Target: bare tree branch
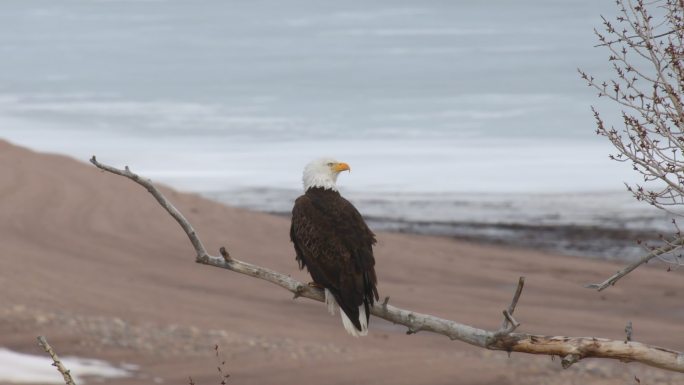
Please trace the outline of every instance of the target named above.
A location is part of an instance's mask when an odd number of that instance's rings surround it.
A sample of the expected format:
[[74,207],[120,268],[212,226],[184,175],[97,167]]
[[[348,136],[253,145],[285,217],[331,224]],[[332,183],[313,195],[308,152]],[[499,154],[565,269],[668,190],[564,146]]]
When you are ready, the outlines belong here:
[[[371,315],[408,327],[408,334],[426,331],[444,335],[453,340],[457,340],[486,349],[565,357],[562,361],[563,367],[568,367],[579,360],[590,357],[615,359],[626,362],[633,361],[660,368],[684,373],[684,353],[636,342],[629,342],[589,337],[574,337],[548,336],[496,331],[489,331],[433,316],[399,308],[388,304],[389,296],[381,303],[376,303],[371,309]],[[123,170],[118,169],[99,163],[93,155],[90,162],[100,169],[126,177],[145,187],[178,222],[191,240],[196,252],[196,262],[230,270],[273,283],[290,291],[297,297],[304,297],[324,303],[323,291],[304,284],[286,275],[266,268],[240,261],[232,257],[222,248],[221,257],[209,255],[190,224],[184,217],[155,187],[149,180],[144,179],[133,173],[127,167]],[[505,322],[511,325],[504,328],[514,328],[519,324],[512,316],[525,280],[521,278],[511,304],[505,312]]]
[[[520,277],[518,283],[517,288],[513,297],[511,303],[508,308],[504,313],[506,319],[509,323],[514,324],[518,322],[511,322],[512,316],[514,312],[523,289],[525,281],[525,277]],[[506,327],[506,322],[502,323],[502,327]]]
[[683,246],[684,244],[684,238],[680,238],[662,247],[657,248],[637,261],[620,270],[601,283],[595,284],[589,284],[584,287],[601,291],[615,284],[617,281],[631,272],[641,265],[646,263],[652,259],[671,252]]
[[500,328],[495,332],[491,341],[492,343],[500,338],[509,334],[513,332],[520,324],[512,315],[514,311],[521,294],[524,286],[525,278],[520,276],[518,283],[517,288],[508,309],[503,310],[504,319]]
[[53,364],[62,375],[64,379],[65,385],[76,385],[70,374],[70,371],[64,367],[56,353],[53,349],[48,343],[44,336],[38,336],[37,339],[40,346],[49,354],[53,361]]
[[156,188],[148,179],[144,179],[131,172],[127,166],[122,170],[116,168],[101,164],[97,162],[94,155],[90,161],[99,168],[106,171],[131,179],[147,189],[155,198],[159,203],[181,226],[188,236],[194,248],[197,252],[197,258],[199,259],[208,255],[203,244],[195,232],[192,226],[183,216]]
[[625,328],[626,337],[625,342],[626,343],[632,340],[632,335],[633,329],[632,322],[630,321],[628,321]]
[[[625,38],[621,38],[613,41],[605,42],[600,44],[594,45],[595,48],[598,47],[610,45],[640,37],[638,35],[634,35],[632,36],[628,36]],[[677,32],[676,30],[673,30],[666,32],[653,36],[653,38],[658,38],[673,34]]]

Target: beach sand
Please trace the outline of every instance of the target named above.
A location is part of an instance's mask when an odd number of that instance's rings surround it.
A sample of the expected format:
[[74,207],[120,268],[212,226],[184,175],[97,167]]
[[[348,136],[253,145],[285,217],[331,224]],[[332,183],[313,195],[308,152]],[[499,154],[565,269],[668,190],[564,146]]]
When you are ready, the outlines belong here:
[[[372,317],[369,337],[357,339],[346,335],[338,316],[329,316],[323,304],[305,299],[293,300],[290,293],[267,282],[195,263],[193,249],[181,229],[143,188],[121,177],[102,172],[88,164],[62,156],[41,154],[0,141],[0,346],[26,353],[41,354],[34,337],[45,334],[58,353],[140,365],[132,378],[104,381],[113,384],[187,384],[191,376],[197,385],[218,384],[214,346],[218,343],[230,384],[588,384],[633,384],[635,376],[648,385],[684,383],[684,375],[637,365],[588,358],[563,371],[557,358],[486,351],[432,333],[404,334],[406,329]],[[508,305],[519,276],[526,276],[526,286],[516,312],[521,332],[623,339],[626,321],[632,321],[637,341],[684,351],[684,282],[681,271],[666,272],[665,266],[655,263],[632,274],[602,294],[583,288],[584,284],[602,281],[622,264],[552,254],[520,248],[488,246],[445,238],[380,232],[376,249],[379,294],[396,306],[443,317],[482,328],[496,329],[501,322],[501,310]],[[169,199],[188,217],[212,254],[225,245],[235,258],[277,270],[308,283],[308,274],[297,269],[288,235],[289,219],[227,207],[192,194],[163,189]]]

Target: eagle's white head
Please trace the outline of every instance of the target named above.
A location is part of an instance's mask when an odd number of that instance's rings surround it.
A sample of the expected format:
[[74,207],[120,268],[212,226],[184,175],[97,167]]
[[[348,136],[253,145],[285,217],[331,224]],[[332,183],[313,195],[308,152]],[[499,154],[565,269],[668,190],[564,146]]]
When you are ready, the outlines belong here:
[[332,190],[337,191],[336,182],[338,176],[341,171],[350,170],[350,168],[348,164],[329,158],[321,158],[310,162],[305,166],[303,174],[303,183],[305,191],[313,187],[319,187]]

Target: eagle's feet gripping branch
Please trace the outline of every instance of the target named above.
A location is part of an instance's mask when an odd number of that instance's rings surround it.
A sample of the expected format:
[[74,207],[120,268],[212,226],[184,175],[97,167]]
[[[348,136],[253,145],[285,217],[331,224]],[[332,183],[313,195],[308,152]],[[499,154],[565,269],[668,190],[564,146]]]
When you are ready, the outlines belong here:
[[324,290],[324,287],[321,285],[317,283],[312,281],[313,282],[309,282],[308,285],[309,287],[316,288],[322,290]]

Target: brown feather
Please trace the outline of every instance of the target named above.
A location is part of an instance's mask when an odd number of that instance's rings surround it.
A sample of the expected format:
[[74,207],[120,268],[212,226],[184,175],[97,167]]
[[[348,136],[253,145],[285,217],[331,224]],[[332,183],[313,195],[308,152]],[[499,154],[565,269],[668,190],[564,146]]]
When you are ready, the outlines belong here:
[[374,268],[375,262],[372,248],[376,241],[375,237],[356,208],[336,191],[322,188],[310,188],[295,201],[292,214],[291,235],[300,269],[306,267],[315,282],[330,290],[342,310],[354,324],[357,329],[361,330],[359,319],[359,305],[366,307],[366,317],[370,315],[369,307],[379,298],[376,286],[377,280]]

